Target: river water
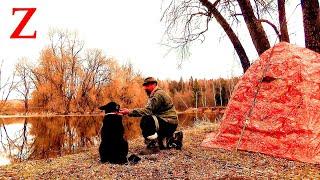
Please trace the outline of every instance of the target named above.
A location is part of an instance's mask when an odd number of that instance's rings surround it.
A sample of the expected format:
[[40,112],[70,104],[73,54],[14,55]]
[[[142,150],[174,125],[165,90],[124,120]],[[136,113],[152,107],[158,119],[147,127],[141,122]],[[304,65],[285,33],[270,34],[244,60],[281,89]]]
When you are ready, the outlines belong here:
[[[39,117],[17,118],[4,118],[0,119],[0,165],[10,164],[13,161],[33,159],[41,159],[60,156],[84,151],[93,146],[98,146],[100,142],[100,129],[102,125],[103,116],[57,116],[53,117]],[[196,122],[205,121],[215,122],[216,114],[210,113],[204,114],[179,114],[179,128],[192,127]],[[139,118],[132,118],[124,117],[123,122],[125,130],[125,137],[128,139],[132,139],[141,136],[141,133],[139,125],[140,121]]]

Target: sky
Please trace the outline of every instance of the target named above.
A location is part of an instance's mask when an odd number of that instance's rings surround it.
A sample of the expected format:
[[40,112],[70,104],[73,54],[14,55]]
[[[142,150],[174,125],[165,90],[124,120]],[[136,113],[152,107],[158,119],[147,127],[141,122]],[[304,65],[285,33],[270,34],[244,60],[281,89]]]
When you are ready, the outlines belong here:
[[[3,69],[3,74],[8,75],[12,72],[15,64],[19,58],[26,57],[32,62],[36,62],[39,56],[40,51],[48,44],[48,38],[47,34],[50,28],[56,28],[67,29],[71,31],[77,31],[80,39],[84,40],[86,49],[91,48],[95,48],[102,49],[107,57],[112,57],[118,60],[120,64],[131,62],[135,69],[139,70],[143,76],[154,76],[160,79],[188,79],[192,76],[199,79],[205,78],[207,79],[223,77],[238,76],[242,74],[242,69],[230,42],[225,36],[224,40],[220,38],[223,33],[219,25],[214,21],[212,21],[204,43],[195,43],[191,48],[191,55],[187,60],[183,62],[182,67],[178,68],[178,57],[174,52],[167,55],[167,51],[165,47],[160,44],[165,27],[160,21],[161,15],[161,0],[156,1],[144,0],[133,1],[99,0],[85,0],[81,1],[77,0],[43,0],[39,1],[33,0],[26,0],[22,1],[14,0],[1,0],[0,7],[0,60],[4,60]],[[292,43],[303,46],[303,34],[301,13],[299,7],[293,14],[292,11],[298,3],[297,0],[290,0],[291,5],[288,9],[289,29],[292,39]],[[23,12],[17,12],[13,17],[12,12],[12,8],[30,8],[33,7],[38,8],[23,31],[22,34],[26,35],[31,34],[36,30],[37,34],[37,39],[10,39],[11,34],[21,20],[25,13]],[[242,34],[241,38],[249,55],[250,60],[253,61],[258,58],[248,34],[245,28],[239,30]],[[274,44],[275,40],[270,42]]]

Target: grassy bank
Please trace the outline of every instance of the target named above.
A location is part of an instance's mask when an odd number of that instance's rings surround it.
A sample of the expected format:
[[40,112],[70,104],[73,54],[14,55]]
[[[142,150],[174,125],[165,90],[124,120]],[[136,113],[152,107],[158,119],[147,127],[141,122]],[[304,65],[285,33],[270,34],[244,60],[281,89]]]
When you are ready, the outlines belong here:
[[[320,178],[320,165],[308,164],[284,159],[274,158],[263,154],[246,152],[232,152],[220,149],[206,149],[199,146],[207,133],[217,129],[216,125],[209,123],[196,123],[195,127],[184,129],[184,146],[182,151],[176,150],[166,150],[154,155],[141,156],[142,161],[135,165],[119,165],[103,164],[99,163],[99,157],[97,148],[93,148],[85,152],[51,159],[30,161],[9,165],[4,167],[0,167],[0,179],[14,178],[41,179],[54,179],[58,178],[63,179],[127,179],[195,179],[228,178],[254,179],[259,178],[310,178],[315,179]],[[142,138],[139,138],[128,142],[132,152],[136,153],[144,147]]]

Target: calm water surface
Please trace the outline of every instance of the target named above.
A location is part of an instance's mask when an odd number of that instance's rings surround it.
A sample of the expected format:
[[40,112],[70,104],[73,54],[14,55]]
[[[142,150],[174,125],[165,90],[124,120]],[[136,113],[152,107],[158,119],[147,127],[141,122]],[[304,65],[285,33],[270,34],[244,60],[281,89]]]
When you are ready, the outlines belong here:
[[[6,118],[0,119],[0,165],[8,164],[13,161],[31,159],[40,159],[61,156],[67,154],[75,153],[80,151],[84,151],[93,146],[98,146],[100,142],[100,129],[102,125],[103,116],[59,116],[57,117],[41,117],[19,118]],[[179,114],[179,127],[182,128],[193,126],[197,118],[200,121],[205,120],[215,122],[215,114],[209,113],[196,115],[194,114]],[[140,126],[139,128],[140,118],[125,118],[123,120],[123,124],[125,128],[125,137],[128,139],[132,139],[141,136]]]

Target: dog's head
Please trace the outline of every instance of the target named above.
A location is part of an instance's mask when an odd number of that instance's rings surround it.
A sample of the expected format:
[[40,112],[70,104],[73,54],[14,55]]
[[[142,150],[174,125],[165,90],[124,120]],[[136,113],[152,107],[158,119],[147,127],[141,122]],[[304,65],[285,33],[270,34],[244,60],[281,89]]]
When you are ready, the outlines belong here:
[[120,108],[120,105],[114,102],[110,102],[105,105],[98,108],[101,110],[103,110],[106,112],[104,113],[119,112]]

